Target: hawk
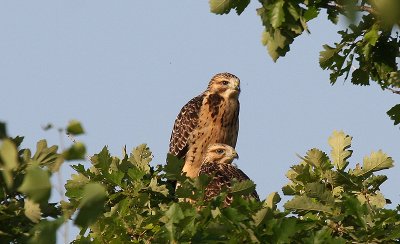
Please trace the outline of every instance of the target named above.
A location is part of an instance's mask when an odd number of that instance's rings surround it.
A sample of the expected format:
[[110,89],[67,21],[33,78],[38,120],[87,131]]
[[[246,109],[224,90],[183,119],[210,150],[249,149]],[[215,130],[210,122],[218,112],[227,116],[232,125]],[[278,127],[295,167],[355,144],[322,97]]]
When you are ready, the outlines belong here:
[[[201,167],[199,171],[199,175],[203,174],[210,175],[212,178],[210,182],[207,186],[205,190],[205,200],[207,201],[218,195],[225,186],[228,190],[231,186],[231,181],[235,179],[240,182],[246,180],[250,180],[248,176],[242,171],[232,164],[232,161],[236,158],[238,158],[238,155],[234,148],[225,144],[220,144],[216,143],[209,146],[203,160]],[[233,200],[232,195],[228,195],[224,201],[225,205],[229,206]],[[255,189],[251,196],[252,197],[259,201],[259,197]]]
[[202,161],[203,156],[210,144],[217,143],[223,143],[235,147],[236,145],[239,127],[239,109],[240,105],[238,99],[240,91],[240,79],[231,73],[219,73],[212,77],[206,90],[201,94],[193,98],[182,108],[175,121],[172,133],[170,138],[169,153],[185,160],[184,166],[182,170],[187,176],[192,178],[197,177]]

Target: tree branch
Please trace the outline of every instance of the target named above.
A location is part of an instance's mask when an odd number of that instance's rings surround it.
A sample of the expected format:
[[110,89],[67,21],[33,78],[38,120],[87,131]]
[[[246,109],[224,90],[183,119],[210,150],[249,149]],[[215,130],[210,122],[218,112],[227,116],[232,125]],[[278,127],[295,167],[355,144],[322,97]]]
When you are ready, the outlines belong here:
[[376,12],[372,7],[364,5],[360,6],[355,5],[353,6],[346,6],[340,5],[335,2],[331,2],[327,4],[328,9],[329,8],[334,8],[340,11],[352,10],[359,11],[364,11],[375,15],[376,13]]
[[400,90],[398,90],[391,88],[385,88],[387,89],[394,93],[395,94],[399,94],[400,96]]

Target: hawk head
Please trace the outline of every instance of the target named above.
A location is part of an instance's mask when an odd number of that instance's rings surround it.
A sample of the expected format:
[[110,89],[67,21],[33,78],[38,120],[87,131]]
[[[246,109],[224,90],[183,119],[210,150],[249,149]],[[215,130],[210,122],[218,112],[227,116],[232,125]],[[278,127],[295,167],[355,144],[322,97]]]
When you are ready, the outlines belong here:
[[216,93],[226,98],[232,98],[230,97],[236,98],[239,96],[240,90],[240,82],[239,78],[232,74],[228,73],[219,73],[214,76],[209,83],[207,90],[211,93]]
[[215,143],[210,145],[209,146],[204,157],[203,162],[209,162],[221,164],[231,164],[233,160],[238,158],[238,155],[234,148],[228,145],[219,143]]

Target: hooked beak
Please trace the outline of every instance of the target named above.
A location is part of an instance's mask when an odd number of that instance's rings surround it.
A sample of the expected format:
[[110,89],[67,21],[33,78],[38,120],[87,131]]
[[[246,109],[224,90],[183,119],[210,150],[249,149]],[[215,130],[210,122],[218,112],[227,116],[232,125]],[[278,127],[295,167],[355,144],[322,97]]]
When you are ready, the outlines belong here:
[[232,87],[230,88],[238,92],[240,92],[240,85],[239,81],[235,80],[232,85],[232,82],[230,87]]
[[239,156],[237,152],[235,150],[232,154],[233,159],[239,159]]
[[240,92],[240,84],[237,80],[236,82],[235,80],[233,88],[237,91]]

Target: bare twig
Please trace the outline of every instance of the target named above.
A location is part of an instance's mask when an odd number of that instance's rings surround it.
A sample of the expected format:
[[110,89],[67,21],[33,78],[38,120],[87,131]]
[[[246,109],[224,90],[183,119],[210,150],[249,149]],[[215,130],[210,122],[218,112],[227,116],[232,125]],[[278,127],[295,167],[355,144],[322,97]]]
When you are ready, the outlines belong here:
[[396,90],[392,88],[385,88],[391,91],[392,93],[396,94],[400,94],[400,90]]
[[[65,193],[62,186],[63,186],[63,180],[61,172],[61,170],[58,170],[57,175],[58,183],[56,187],[56,188],[60,195],[62,200],[65,201]],[[65,244],[69,243],[69,238],[68,240],[69,232],[69,227],[67,222],[64,222],[64,229],[63,234],[64,242]],[[60,147],[63,152],[65,149],[64,139],[63,135],[63,131],[62,129],[58,129],[60,142]]]
[[[66,133],[67,136],[75,145],[77,142],[74,137],[74,136],[69,133]],[[91,156],[90,158],[87,154],[85,157],[87,161],[88,159],[88,161],[93,163],[91,159]]]
[[372,7],[364,5],[360,6],[354,5],[356,6],[346,6],[340,5],[334,2],[331,2],[327,4],[327,8],[334,8],[341,11],[351,10],[360,11],[364,11],[375,15],[376,13],[376,12]]

